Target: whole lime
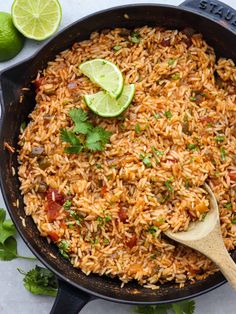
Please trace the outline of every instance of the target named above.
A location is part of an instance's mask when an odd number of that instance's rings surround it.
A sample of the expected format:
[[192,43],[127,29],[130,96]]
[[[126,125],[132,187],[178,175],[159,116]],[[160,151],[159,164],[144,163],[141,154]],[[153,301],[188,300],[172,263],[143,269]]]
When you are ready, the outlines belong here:
[[0,62],[9,60],[18,54],[22,48],[24,43],[24,38],[15,27],[13,24],[12,19],[10,14],[4,12],[0,12]]

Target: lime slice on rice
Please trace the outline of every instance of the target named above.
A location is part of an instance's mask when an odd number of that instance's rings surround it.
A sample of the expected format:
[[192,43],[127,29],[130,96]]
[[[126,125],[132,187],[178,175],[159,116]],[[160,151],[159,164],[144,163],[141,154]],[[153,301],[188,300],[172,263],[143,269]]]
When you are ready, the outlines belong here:
[[15,26],[25,37],[37,40],[43,40],[49,37],[56,32],[59,26],[61,20],[62,14],[60,3],[56,0],[15,0],[12,6],[11,11],[13,22]]
[[123,89],[122,93],[118,99],[115,99],[112,97],[107,93],[103,91],[101,91],[95,94],[89,95],[85,95],[84,98],[87,105],[93,112],[100,116],[105,117],[115,117],[119,115],[128,107],[132,100],[135,92],[135,87],[134,83],[129,85],[125,85]]
[[124,82],[123,81],[123,77],[121,72],[116,65],[109,61],[104,59],[95,59],[93,60],[87,61],[81,64],[80,64],[79,68],[84,75],[85,75],[93,82],[109,93],[110,96],[114,98],[118,98],[120,95],[122,91]]

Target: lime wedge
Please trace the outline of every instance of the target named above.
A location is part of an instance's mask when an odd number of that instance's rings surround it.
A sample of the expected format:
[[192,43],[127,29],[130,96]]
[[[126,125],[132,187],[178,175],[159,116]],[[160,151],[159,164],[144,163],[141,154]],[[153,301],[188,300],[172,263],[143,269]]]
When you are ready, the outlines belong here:
[[132,100],[135,92],[135,87],[134,83],[129,85],[125,85],[123,89],[122,93],[118,99],[115,99],[112,97],[107,93],[103,91],[101,91],[95,94],[89,95],[85,95],[84,98],[87,105],[93,112],[100,116],[105,117],[115,117],[119,115],[128,107]]
[[85,75],[93,82],[109,93],[110,96],[114,98],[118,98],[120,95],[122,91],[123,87],[123,77],[121,72],[116,65],[111,62],[104,59],[94,59],[80,64],[79,68],[84,75]]
[[56,32],[59,26],[61,20],[62,12],[60,4],[57,0],[15,0],[12,6],[11,11],[13,22],[15,26],[25,37],[37,40],[43,40],[49,37]]

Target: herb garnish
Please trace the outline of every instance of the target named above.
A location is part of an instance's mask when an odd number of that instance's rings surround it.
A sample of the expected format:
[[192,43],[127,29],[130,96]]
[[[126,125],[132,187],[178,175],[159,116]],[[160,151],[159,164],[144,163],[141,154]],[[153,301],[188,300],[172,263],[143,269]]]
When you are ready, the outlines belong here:
[[153,226],[152,226],[148,228],[148,232],[151,234],[155,234],[157,232],[158,228],[159,227]]
[[175,73],[171,76],[172,80],[179,80],[180,78],[180,73],[178,72],[176,73]]
[[24,286],[25,288],[32,293],[36,295],[46,295],[55,297],[57,294],[57,283],[55,275],[52,272],[45,268],[36,265],[35,268],[26,273],[23,270],[19,269],[18,270],[21,274],[25,275],[24,280],[23,278]]
[[225,161],[226,157],[226,152],[224,147],[221,147],[220,150],[220,154],[222,162],[223,161]]
[[6,219],[6,212],[4,209],[0,208],[0,260],[4,261],[8,261],[12,260],[16,258],[20,258],[32,260],[36,260],[35,259],[34,257],[28,257],[22,256],[17,254],[17,243],[15,238],[14,237],[16,234],[16,229],[13,223],[10,219]]
[[165,111],[164,114],[166,118],[171,119],[172,118],[172,114],[171,111],[167,110],[169,111]]
[[168,62],[168,65],[173,65],[175,63],[175,59],[170,59],[166,62]]
[[230,209],[232,208],[232,203],[230,202],[225,203],[223,206],[225,207],[223,208]]
[[70,210],[70,208],[72,204],[73,203],[69,200],[66,200],[64,204],[63,203],[63,207],[66,209],[64,210]]
[[172,194],[174,190],[171,184],[173,181],[173,177],[171,177],[171,178],[164,182],[164,183],[168,190],[168,192],[169,190]]
[[154,113],[154,115],[155,119],[159,119],[160,118],[160,114],[158,113]]
[[167,314],[169,309],[170,310],[175,314],[193,314],[195,309],[195,303],[192,299],[191,301],[184,301],[176,303],[169,304],[151,305],[143,305],[135,306],[134,309],[134,313],[139,314]]
[[67,241],[66,240],[62,240],[58,246],[60,254],[61,254],[64,258],[69,259],[68,251],[69,245]]
[[[69,115],[73,121],[75,125],[73,131],[69,131],[66,129],[61,129],[60,134],[61,140],[70,144],[70,146],[65,148],[64,152],[71,154],[79,154],[82,150],[99,151],[104,150],[105,146],[109,141],[111,133],[107,131],[101,127],[94,127],[91,123],[87,121],[88,119],[88,113],[80,109],[75,108],[69,111]],[[83,135],[82,139],[75,134]]]
[[160,156],[164,155],[164,152],[156,149],[155,148],[154,146],[151,146],[151,148],[154,154],[154,158],[157,163],[161,162],[160,161],[158,157],[156,156]]
[[132,32],[131,35],[131,43],[132,41],[135,45],[136,44],[140,43],[141,38],[140,40],[140,34],[137,32]]
[[225,139],[225,137],[223,136],[219,136],[221,135],[217,136],[214,138],[217,143],[223,142]]
[[152,166],[151,160],[149,159],[153,156],[150,154],[145,155],[142,151],[142,153],[140,153],[140,158],[145,166],[148,168],[151,168]]
[[195,151],[193,150],[197,150],[198,146],[195,144],[190,144],[192,143],[188,144],[187,143],[187,148],[190,150]]
[[123,47],[119,45],[115,45],[117,46],[113,46],[113,50],[116,51],[118,51]]
[[140,125],[137,123],[135,126],[135,130],[136,134],[140,134],[141,130]]

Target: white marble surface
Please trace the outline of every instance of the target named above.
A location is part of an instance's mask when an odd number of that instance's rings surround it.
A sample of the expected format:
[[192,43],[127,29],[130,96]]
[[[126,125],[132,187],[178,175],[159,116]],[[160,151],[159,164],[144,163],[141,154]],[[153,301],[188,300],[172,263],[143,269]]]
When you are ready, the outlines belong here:
[[[31,269],[37,263],[18,259],[10,262],[0,262],[0,314],[48,314],[55,299],[48,297],[34,296],[24,289],[22,282],[22,276],[17,272],[17,267],[27,270]],[[182,2],[178,0],[161,1],[149,0],[101,0],[97,1],[93,0],[60,0],[62,6],[63,16],[61,25],[61,29],[65,26],[85,15],[99,10],[117,5],[132,3],[145,3],[152,2],[177,5]],[[227,284],[207,294],[196,299],[196,314],[236,314],[236,299],[235,294]],[[131,307],[127,305],[122,305],[100,300],[96,300],[87,305],[81,312],[83,314],[125,314],[131,313]],[[26,41],[25,46],[18,56],[8,62],[0,63],[0,71],[6,67],[15,63],[29,56],[42,45],[32,41]],[[22,240],[18,237],[18,247],[21,255],[32,255],[25,245]],[[12,0],[4,0],[0,2],[0,11],[10,11]],[[225,0],[224,2],[236,8],[236,0]],[[0,207],[4,207],[4,203],[0,191]]]

